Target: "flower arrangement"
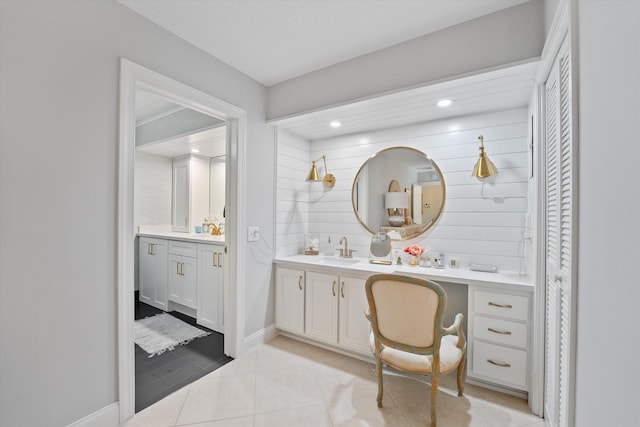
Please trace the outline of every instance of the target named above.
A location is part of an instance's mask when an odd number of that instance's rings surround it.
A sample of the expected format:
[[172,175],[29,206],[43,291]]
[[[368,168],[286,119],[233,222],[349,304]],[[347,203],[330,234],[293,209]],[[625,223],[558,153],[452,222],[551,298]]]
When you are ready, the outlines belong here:
[[410,245],[404,248],[404,253],[408,253],[413,256],[418,256],[424,252],[424,248],[421,247],[417,245]]

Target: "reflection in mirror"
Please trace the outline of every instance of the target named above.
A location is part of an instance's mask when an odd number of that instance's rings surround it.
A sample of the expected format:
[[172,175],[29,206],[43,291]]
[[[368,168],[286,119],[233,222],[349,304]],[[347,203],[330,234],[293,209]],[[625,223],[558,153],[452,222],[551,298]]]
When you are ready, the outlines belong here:
[[419,150],[407,147],[394,147],[380,151],[369,158],[362,166],[356,175],[352,189],[352,202],[355,214],[363,226],[371,233],[386,232],[394,241],[417,237],[431,227],[440,216],[445,201],[445,185],[443,176],[436,163]]

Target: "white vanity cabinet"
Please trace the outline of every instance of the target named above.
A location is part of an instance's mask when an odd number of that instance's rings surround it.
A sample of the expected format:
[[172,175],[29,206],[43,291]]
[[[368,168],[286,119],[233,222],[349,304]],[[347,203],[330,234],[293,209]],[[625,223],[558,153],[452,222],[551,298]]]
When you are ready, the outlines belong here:
[[276,327],[284,331],[300,334],[304,334],[305,292],[305,272],[301,270],[277,267],[276,272],[275,305],[275,317]]
[[311,270],[298,270],[276,267],[276,325],[279,329],[301,335],[307,338],[353,352],[370,356],[369,339],[370,330],[369,323],[364,314],[367,304],[364,284],[366,279]]
[[196,291],[197,269],[197,244],[178,241],[169,241],[169,265],[168,272],[169,300],[189,308],[196,309],[196,299],[197,295]]
[[141,237],[139,241],[139,300],[145,303],[162,310],[167,310],[168,301],[167,292],[168,244],[167,240],[144,237]]
[[483,381],[500,384],[514,389],[524,391],[528,391],[528,384],[530,349],[531,300],[530,293],[509,291],[503,289],[469,286],[468,292],[469,310],[468,326],[469,330],[468,357],[468,376]]
[[305,336],[330,343],[338,343],[338,307],[339,277],[336,275],[307,271],[306,276],[305,319]]
[[223,286],[224,280],[224,266],[225,262],[224,253],[224,245],[198,244],[197,249],[198,272],[197,283],[197,297],[196,322],[201,325],[218,332],[224,333],[224,321],[223,302],[224,290]]

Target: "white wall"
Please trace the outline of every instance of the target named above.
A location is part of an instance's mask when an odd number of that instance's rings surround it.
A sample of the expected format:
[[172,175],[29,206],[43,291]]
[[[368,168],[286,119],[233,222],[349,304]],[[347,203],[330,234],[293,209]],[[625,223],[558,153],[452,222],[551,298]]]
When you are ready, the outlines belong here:
[[[356,256],[367,257],[370,235],[359,223],[353,211],[351,202],[352,184],[358,169],[370,156],[382,149],[395,146],[413,147],[429,155],[440,167],[446,183],[446,199],[443,213],[435,226],[417,239],[394,242],[394,249],[414,243],[458,257],[464,266],[470,262],[497,264],[501,271],[520,271],[521,264],[523,221],[527,208],[528,181],[527,150],[529,120],[527,109],[463,117],[380,131],[311,142],[311,157],[295,175],[296,181],[280,179],[292,169],[285,161],[278,165],[278,191],[285,191],[289,185],[297,185],[299,195],[305,185],[309,188],[308,231],[320,235],[325,242],[329,235],[334,244],[338,244],[340,237],[346,236],[351,247],[357,250]],[[491,183],[485,185],[485,197],[510,196],[502,204],[481,198],[481,182],[470,175],[478,156],[478,139],[479,134],[484,134],[486,151],[500,172]],[[304,183],[311,158],[317,158],[326,153],[329,172],[336,176],[337,181],[334,189],[327,189],[320,183]],[[295,237],[285,235],[286,227],[279,227],[277,241],[290,241]],[[278,212],[285,217],[291,203],[281,203],[278,197]],[[278,255],[290,254],[289,249],[280,251]]]
[[640,35],[640,1],[598,1],[578,1],[579,127],[579,205],[578,261],[576,426],[636,426],[639,418],[637,404],[640,400],[640,345],[638,329],[640,322],[640,281],[638,277],[640,230],[637,219],[640,208],[640,169],[637,165],[640,158],[640,51],[637,46]]
[[[0,426],[66,425],[117,401],[117,319],[116,294],[119,61],[123,57],[248,110],[248,141],[247,170],[262,172],[247,177],[247,223],[260,226],[262,234],[268,242],[273,234],[273,173],[274,141],[272,128],[264,123],[266,90],[263,86],[113,1],[33,1],[0,2],[0,242]],[[271,276],[271,254],[249,248],[245,256],[249,266],[246,273],[246,335],[273,323]]]
[[454,77],[537,57],[541,54],[544,42],[542,1],[535,0],[466,22],[365,55],[271,86],[268,90],[268,119],[274,119],[396,91],[407,88],[450,79]]

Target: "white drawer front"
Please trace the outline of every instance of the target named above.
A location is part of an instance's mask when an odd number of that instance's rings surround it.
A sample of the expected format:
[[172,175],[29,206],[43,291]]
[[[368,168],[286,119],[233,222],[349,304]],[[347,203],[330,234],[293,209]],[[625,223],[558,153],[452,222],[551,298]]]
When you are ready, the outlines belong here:
[[197,256],[197,244],[193,243],[178,241],[169,241],[169,254],[179,255],[196,258]]
[[479,291],[474,292],[474,311],[477,313],[489,314],[519,320],[528,320],[529,298],[524,296]]
[[527,355],[526,351],[513,349],[497,345],[474,341],[473,344],[473,373],[486,377],[496,382],[526,390],[527,386]]
[[474,320],[473,333],[475,338],[512,346],[520,347],[526,349],[528,340],[527,324],[519,323],[507,320],[498,319],[475,315]]

